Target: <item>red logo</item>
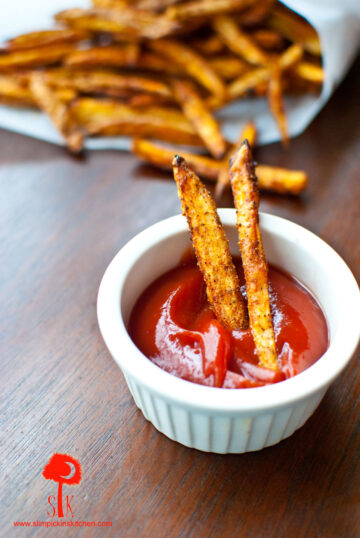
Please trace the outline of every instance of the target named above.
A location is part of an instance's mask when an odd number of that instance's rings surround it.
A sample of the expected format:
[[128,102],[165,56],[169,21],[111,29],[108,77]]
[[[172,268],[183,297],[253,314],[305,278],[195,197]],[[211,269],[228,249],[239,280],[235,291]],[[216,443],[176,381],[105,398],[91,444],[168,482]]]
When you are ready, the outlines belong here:
[[[79,462],[71,456],[64,454],[55,453],[44,468],[42,473],[45,479],[53,480],[58,483],[57,508],[57,514],[59,518],[64,517],[62,488],[63,484],[72,485],[80,484],[81,478],[81,466]],[[56,500],[56,496],[51,494],[48,498],[49,503],[52,508],[52,512],[46,511],[50,517],[54,517],[56,513],[56,507],[51,503],[52,497],[55,502]],[[69,498],[66,494],[66,515],[70,512],[72,517],[74,517],[70,503],[73,499],[73,495]]]

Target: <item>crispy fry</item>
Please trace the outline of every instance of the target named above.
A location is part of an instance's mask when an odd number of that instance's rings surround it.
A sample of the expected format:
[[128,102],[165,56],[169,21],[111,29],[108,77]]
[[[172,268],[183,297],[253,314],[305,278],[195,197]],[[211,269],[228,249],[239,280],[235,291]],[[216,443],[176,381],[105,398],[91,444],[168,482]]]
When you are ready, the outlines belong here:
[[174,177],[177,184],[183,215],[186,217],[191,234],[194,248],[198,263],[205,280],[208,300],[218,320],[226,327],[233,330],[242,329],[247,326],[247,320],[244,302],[241,295],[239,279],[233,262],[226,237],[216,210],[215,203],[207,190],[193,171],[189,169],[183,157],[175,156],[173,163]]
[[217,57],[209,58],[209,64],[220,77],[226,80],[232,80],[238,77],[244,73],[248,70],[248,66],[244,61],[237,57],[233,56],[223,56]]
[[280,67],[275,63],[271,68],[271,73],[269,82],[268,87],[268,97],[270,109],[276,121],[280,131],[283,145],[287,146],[289,142],[289,138],[285,113],[284,109],[282,84]]
[[219,36],[232,52],[240,56],[250,64],[259,65],[264,65],[267,61],[267,56],[256,44],[251,38],[240,29],[232,17],[225,15],[214,18],[213,25]]
[[96,92],[100,93],[104,90],[125,90],[138,91],[146,93],[152,93],[167,98],[171,98],[172,94],[168,85],[161,81],[153,78],[131,74],[117,74],[103,70],[91,70],[75,71],[63,69],[46,71],[44,75],[46,81],[55,86],[64,87],[72,87],[85,93],[92,93]]
[[194,129],[182,112],[169,108],[150,107],[146,109],[137,109],[110,99],[78,98],[71,104],[71,111],[76,121],[85,128],[88,134],[120,135],[139,136],[155,138],[181,144],[198,145],[202,144]]
[[215,189],[215,198],[219,199],[221,196],[226,186],[230,184],[229,169],[229,161],[234,154],[240,147],[244,140],[247,140],[251,148],[255,144],[257,133],[256,127],[253,122],[249,122],[245,124],[245,125],[238,140],[235,145],[230,148],[223,160],[220,167],[219,174],[217,179],[217,183]]
[[199,0],[195,0],[182,3],[177,6],[173,6],[167,9],[166,14],[170,19],[181,21],[186,21],[199,18],[210,17],[222,13],[227,13],[233,11],[239,11],[252,4],[256,1],[254,0],[209,0],[205,1]]
[[251,36],[258,46],[266,50],[273,51],[278,51],[284,48],[285,41],[281,35],[277,32],[275,30],[271,30],[266,28],[256,29],[251,35]]
[[[267,65],[266,67],[259,67],[247,72],[231,83],[228,87],[230,98],[234,99],[245,94],[248,91],[265,82],[268,82],[271,72],[271,66]],[[281,70],[286,70],[298,62],[302,55],[303,51],[302,47],[296,44],[289,47],[285,52],[281,54],[278,60],[278,65]]]
[[282,6],[274,6],[267,21],[269,26],[273,29],[277,31],[289,40],[302,45],[305,50],[315,55],[321,55],[321,48],[320,41],[314,29],[306,21]]
[[261,190],[269,190],[281,194],[287,194],[298,195],[306,188],[308,180],[307,174],[303,171],[299,170],[291,170],[277,167],[262,165],[256,165],[256,173],[258,180],[258,185]]
[[139,51],[138,45],[134,44],[129,44],[120,46],[94,47],[90,49],[80,50],[75,50],[65,58],[65,65],[73,67],[97,67],[101,68],[108,67],[120,67],[135,66]]
[[127,104],[132,107],[136,108],[159,107],[163,106],[167,107],[175,104],[175,102],[171,99],[164,97],[160,95],[155,94],[135,93],[137,94],[132,94],[126,98]]
[[30,83],[30,89],[39,107],[47,114],[64,137],[68,147],[73,152],[77,153],[82,150],[83,142],[83,135],[82,131],[74,122],[70,111],[67,105],[63,103],[45,82],[41,73],[35,73],[31,76]]
[[262,0],[257,2],[253,5],[247,8],[243,11],[236,17],[238,21],[242,27],[250,27],[257,26],[264,22],[268,15],[271,8],[276,0]]
[[227,92],[226,88],[222,80],[210,66],[205,59],[195,52],[185,44],[175,40],[163,39],[148,43],[151,49],[160,54],[166,57],[171,61],[180,66],[192,77],[212,93],[221,97],[226,96]]
[[303,61],[295,65],[292,71],[298,76],[304,80],[311,82],[318,83],[323,83],[324,79],[324,71],[320,66],[310,62]]
[[83,31],[70,29],[61,29],[57,30],[48,30],[29,33],[18,36],[8,41],[7,46],[10,51],[30,49],[43,46],[51,46],[56,44],[60,44],[76,42],[89,38],[89,34]]
[[179,25],[176,20],[171,20],[167,17],[140,10],[134,9],[129,6],[118,9],[109,9],[95,8],[86,10],[78,8],[66,10],[56,14],[55,19],[59,22],[66,23],[69,27],[95,32],[105,32],[117,34],[121,34],[123,38],[132,39],[138,39],[142,38],[153,39],[164,37],[179,29]]
[[5,74],[0,74],[0,98],[2,102],[11,105],[22,107],[37,107],[37,105],[28,86],[29,78],[26,74],[23,76],[11,73],[7,73]]
[[260,366],[274,370],[278,369],[277,357],[273,325],[271,316],[268,283],[268,272],[266,260],[263,248],[259,225],[258,206],[258,195],[255,172],[250,148],[246,140],[235,155],[230,168],[230,174],[235,206],[237,213],[237,225],[239,237],[239,242],[245,277],[247,294],[248,310],[250,326],[259,359]]
[[162,11],[168,7],[179,2],[181,0],[141,0],[137,2],[137,8],[152,11]]
[[55,45],[57,46],[41,47],[35,48],[28,50],[11,52],[0,55],[0,71],[6,70],[10,70],[21,67],[21,68],[40,67],[57,63],[73,50],[72,45]]
[[172,86],[175,97],[181,105],[185,115],[193,125],[195,129],[212,155],[217,158],[221,158],[226,150],[226,145],[217,122],[205,105],[203,101],[191,83],[178,79],[173,79]]
[[[139,158],[160,168],[167,170],[172,170],[172,162],[174,155],[180,149],[175,147],[169,148],[145,139],[133,139],[132,150]],[[218,175],[220,167],[220,162],[206,156],[185,152],[181,150],[182,155],[192,170],[202,177],[215,181]]]
[[[304,171],[298,170],[294,170],[264,165],[257,165],[256,168],[259,189],[270,191],[280,194],[285,194],[298,195],[305,189],[308,181],[307,175]],[[171,170],[171,165],[174,154],[179,151],[179,147],[173,147],[165,146],[149,140],[141,139],[135,139],[133,142],[132,150],[141,159],[165,170]],[[182,154],[192,169],[203,178],[212,181],[216,181],[221,170],[223,169],[224,161],[217,161],[207,156],[190,153],[182,151]],[[249,127],[244,134],[243,140],[247,137],[251,137],[252,124],[248,124]],[[227,161],[226,168],[229,166]]]
[[251,70],[242,75],[229,84],[228,89],[229,95],[232,100],[238,97],[242,96],[248,92],[249,90],[254,89],[257,85],[268,81],[270,72],[268,67],[259,67]]
[[224,51],[224,44],[216,34],[210,36],[205,38],[201,38],[192,40],[191,45],[201,54],[207,56],[211,56],[214,54],[220,53]]

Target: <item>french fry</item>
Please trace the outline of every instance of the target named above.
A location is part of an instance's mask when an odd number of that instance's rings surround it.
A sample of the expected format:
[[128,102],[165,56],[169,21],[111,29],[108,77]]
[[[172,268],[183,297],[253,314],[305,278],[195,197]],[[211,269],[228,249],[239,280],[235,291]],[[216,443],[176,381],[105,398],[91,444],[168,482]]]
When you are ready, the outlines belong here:
[[283,37],[279,33],[274,30],[271,30],[266,28],[258,29],[251,33],[252,38],[258,46],[268,51],[278,51],[283,49],[285,42]]
[[213,57],[208,60],[209,64],[219,76],[225,80],[232,80],[238,77],[243,73],[245,73],[248,69],[247,63],[235,56],[222,56],[220,57]]
[[246,283],[249,323],[259,359],[259,365],[272,370],[278,370],[278,364],[273,325],[271,316],[268,283],[268,272],[266,260],[263,248],[259,224],[258,207],[259,203],[255,172],[250,148],[246,140],[235,154],[230,167],[230,175],[237,217],[237,225],[239,237],[239,243]]
[[257,134],[256,127],[253,122],[249,122],[245,124],[245,125],[238,140],[233,147],[230,148],[222,162],[220,168],[215,189],[215,198],[219,199],[221,196],[226,186],[230,184],[229,169],[229,161],[234,154],[240,147],[244,140],[247,140],[251,148],[255,143]]
[[13,70],[17,68],[22,68],[41,67],[57,63],[73,50],[72,45],[53,45],[55,46],[43,47],[39,47],[28,50],[23,50],[6,53],[0,55],[0,71],[9,70]]
[[211,56],[223,52],[225,48],[223,43],[218,36],[215,34],[205,38],[192,39],[191,44],[200,54],[207,56]]
[[205,59],[186,45],[179,41],[168,39],[160,39],[162,40],[153,41],[148,44],[152,50],[166,57],[172,62],[180,66],[201,85],[206,88],[209,92],[221,97],[225,97],[227,93],[226,87],[221,79],[211,67]]
[[324,70],[319,66],[310,62],[302,61],[295,65],[292,70],[296,75],[302,79],[307,81],[312,82],[319,84],[323,83],[324,79]]
[[254,3],[254,0],[208,0],[204,1],[200,0],[195,0],[182,3],[177,6],[176,5],[168,8],[166,12],[167,17],[179,21],[188,21],[192,19],[201,19],[205,17],[210,17],[222,13],[227,13],[233,11],[239,11]]
[[[270,191],[280,194],[285,194],[298,195],[305,189],[308,181],[307,175],[304,171],[298,170],[294,170],[258,164],[256,168],[259,189]],[[136,138],[133,142],[132,151],[140,158],[145,161],[165,170],[171,170],[172,166],[172,160],[175,153],[179,151],[179,147],[173,147],[165,146],[149,140]],[[217,181],[219,174],[224,167],[225,161],[217,161],[207,156],[181,151],[182,155],[193,170],[201,177],[213,182]],[[244,134],[238,139],[243,141],[246,137],[249,141],[254,135],[254,127],[250,122]],[[229,169],[229,165],[226,161],[226,168]]]
[[308,181],[307,174],[301,170],[291,170],[283,168],[257,164],[256,169],[256,173],[258,180],[258,185],[261,190],[267,190],[281,194],[287,194],[298,195],[306,188]]
[[275,63],[271,68],[271,72],[268,87],[268,97],[270,109],[276,121],[281,134],[283,146],[287,146],[289,142],[289,138],[285,113],[284,109],[282,84],[280,67]]
[[72,152],[77,153],[82,150],[83,142],[83,131],[75,123],[68,106],[58,98],[58,97],[45,82],[41,73],[35,73],[31,76],[30,83],[30,88],[35,100],[40,108],[47,114],[61,133],[66,141],[68,147]]
[[207,190],[193,171],[189,169],[183,157],[175,156],[173,163],[174,177],[177,184],[183,214],[187,219],[197,260],[205,281],[208,300],[218,320],[226,327],[233,330],[244,329],[247,325],[247,320],[244,302],[241,294],[239,278],[233,262],[226,237],[216,210],[215,203]]
[[158,39],[166,36],[178,30],[179,26],[178,22],[167,17],[140,10],[134,9],[129,6],[118,9],[109,9],[95,8],[86,10],[78,8],[66,10],[56,14],[55,19],[59,22],[64,23],[73,28],[86,30],[91,32],[102,33],[104,32],[117,34],[121,34],[123,39],[136,40],[141,38],[152,39]]
[[153,78],[131,74],[119,74],[108,72],[104,70],[89,70],[75,71],[63,69],[55,69],[44,73],[45,80],[54,86],[67,87],[72,87],[85,93],[100,93],[105,90],[115,91],[120,90],[130,90],[136,92],[151,93],[170,99],[172,96],[172,92],[167,84],[159,80]]
[[232,52],[238,55],[251,64],[258,65],[264,65],[267,61],[267,56],[246,33],[242,31],[232,17],[227,15],[224,15],[214,18],[213,25],[215,30],[219,36]]
[[178,79],[172,80],[172,86],[175,97],[180,104],[183,110],[185,115],[193,125],[195,129],[212,155],[216,158],[221,158],[226,150],[226,143],[221,133],[219,125],[211,113],[207,108],[202,99],[190,82]]
[[[241,76],[228,85],[228,92],[231,99],[234,99],[243,95],[250,90],[254,89],[257,86],[269,81],[271,73],[271,66],[267,65],[266,67],[255,68]],[[277,61],[278,65],[281,70],[285,70],[291,67],[299,61],[303,53],[303,48],[299,45],[296,44],[289,47],[282,53]]]
[[7,73],[5,74],[0,74],[0,98],[3,103],[21,107],[37,107],[37,105],[28,86],[29,78],[27,75],[23,75],[23,76],[11,73]]
[[[165,170],[172,170],[172,162],[174,155],[180,148],[173,147],[171,148],[160,145],[146,139],[134,138],[132,145],[132,149],[133,153],[143,160],[153,165]],[[192,170],[202,177],[216,182],[220,168],[220,162],[203,155],[199,155],[187,152],[181,150],[182,155]]]
[[246,94],[250,90],[254,89],[258,85],[264,82],[268,81],[270,73],[269,67],[259,67],[251,70],[242,75],[229,84],[228,88],[228,92],[231,99],[235,99]]
[[7,47],[10,51],[30,49],[43,46],[51,46],[61,44],[81,41],[89,38],[89,34],[83,31],[71,29],[60,29],[58,30],[48,30],[28,33],[21,35],[9,40],[7,43]]
[[305,50],[315,55],[321,55],[321,46],[319,38],[315,31],[305,20],[300,18],[293,12],[291,12],[282,6],[274,6],[267,20],[268,25],[273,29],[277,31],[286,38],[295,43],[302,45]]
[[182,112],[170,108],[160,107],[151,107],[143,109],[132,108],[115,100],[107,99],[78,98],[71,105],[71,112],[76,121],[80,125],[91,135],[97,134],[112,135],[123,135],[149,137],[181,144],[202,145],[201,141],[194,129]]
[[152,11],[162,11],[168,7],[179,2],[179,0],[139,0],[136,5],[137,9],[140,9]]
[[125,44],[127,45],[119,46],[95,47],[90,49],[80,50],[75,50],[65,58],[65,66],[88,68],[86,67],[97,67],[101,68],[108,67],[126,67],[135,66],[137,58],[139,54],[139,47],[135,44]]
[[255,3],[240,13],[240,14],[235,17],[242,27],[254,27],[266,22],[266,19],[275,0],[262,0]]

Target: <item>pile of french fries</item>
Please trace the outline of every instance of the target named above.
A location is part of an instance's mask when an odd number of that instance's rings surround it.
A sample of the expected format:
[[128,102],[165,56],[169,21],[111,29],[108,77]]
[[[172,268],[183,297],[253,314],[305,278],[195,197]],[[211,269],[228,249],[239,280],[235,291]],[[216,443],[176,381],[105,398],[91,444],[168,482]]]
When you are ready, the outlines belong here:
[[[93,0],[90,9],[73,8],[55,15],[56,29],[22,35],[9,40],[0,52],[0,102],[14,106],[39,108],[49,116],[64,138],[71,152],[81,152],[85,137],[127,135],[135,138],[132,150],[141,158],[158,166],[169,169],[176,148],[164,148],[152,140],[197,147],[200,153],[187,154],[187,158],[206,179],[217,181],[224,167],[224,160],[234,149],[223,136],[214,111],[245,96],[266,97],[284,143],[289,142],[283,99],[285,93],[319,92],[324,78],[319,40],[315,31],[305,20],[273,0]],[[266,167],[263,186],[261,170],[257,169],[260,187],[282,192],[298,193],[305,187],[306,179],[294,186],[284,170],[274,169],[275,178],[272,182],[271,167]],[[222,188],[229,182],[222,173]],[[298,172],[293,172],[298,181]]]

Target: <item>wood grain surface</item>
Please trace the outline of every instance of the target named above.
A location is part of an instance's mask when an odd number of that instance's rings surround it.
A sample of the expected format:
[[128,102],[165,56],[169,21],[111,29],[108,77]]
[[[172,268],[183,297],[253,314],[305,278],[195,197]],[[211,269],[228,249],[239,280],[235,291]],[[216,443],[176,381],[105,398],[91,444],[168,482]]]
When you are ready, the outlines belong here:
[[[126,241],[152,223],[181,211],[174,184],[167,174],[141,164],[128,153],[105,151],[88,153],[84,159],[73,159],[64,149],[1,130],[0,137],[1,227],[1,372],[1,536],[63,536],[176,537],[280,537],[355,538],[359,536],[359,378],[356,358],[331,388],[313,417],[289,439],[257,453],[225,456],[203,453],[178,445],[157,432],[135,407],[121,372],[105,348],[96,323],[96,297],[100,279],[110,260]],[[360,102],[359,98],[360,68],[359,61],[305,134],[293,140],[287,152],[278,143],[256,150],[258,162],[306,169],[310,177],[309,189],[301,198],[262,195],[261,209],[291,219],[315,232],[336,249],[360,279]],[[112,521],[112,528],[15,529],[13,521],[49,521],[47,497],[57,493],[57,484],[42,478],[42,469],[54,452],[68,453],[82,462],[83,478],[79,486],[64,486],[64,495],[74,495],[71,505],[76,521]],[[227,192],[219,205],[231,206],[231,197]]]

